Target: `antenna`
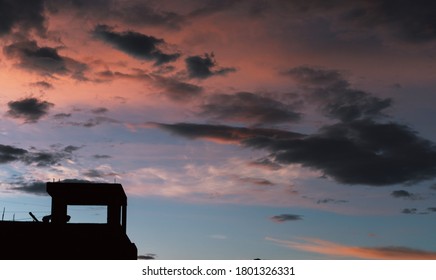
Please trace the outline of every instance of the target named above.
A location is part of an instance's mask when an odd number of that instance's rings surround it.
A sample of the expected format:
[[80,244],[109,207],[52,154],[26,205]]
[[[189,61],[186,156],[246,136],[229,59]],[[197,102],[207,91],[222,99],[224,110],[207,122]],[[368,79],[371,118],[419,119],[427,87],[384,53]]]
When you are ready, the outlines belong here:
[[39,222],[39,220],[34,216],[32,212],[29,212],[29,214],[33,219],[34,222]]
[[3,209],[2,217],[2,221],[4,221],[5,207]]

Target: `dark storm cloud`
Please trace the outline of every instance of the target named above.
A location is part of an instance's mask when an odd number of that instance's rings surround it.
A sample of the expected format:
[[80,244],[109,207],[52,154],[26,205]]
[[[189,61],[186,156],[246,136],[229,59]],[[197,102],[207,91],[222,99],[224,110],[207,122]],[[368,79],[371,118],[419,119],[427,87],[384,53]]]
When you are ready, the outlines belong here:
[[301,119],[301,114],[295,111],[296,106],[293,104],[286,104],[271,98],[248,92],[240,92],[233,94],[219,94],[211,96],[202,107],[201,115],[210,116],[217,119],[224,120],[239,121],[257,124],[271,124],[289,122],[295,122]]
[[22,32],[26,32],[30,30],[35,30],[41,35],[45,34],[46,29],[45,25],[44,6],[44,0],[22,0],[18,1],[14,0],[0,0],[0,36],[1,36],[13,33],[16,29]]
[[436,212],[436,207],[431,207],[427,208],[428,211],[432,212]]
[[304,166],[322,171],[327,175],[342,183],[351,184],[384,185],[419,181],[434,178],[436,169],[436,149],[434,144],[416,135],[411,129],[406,126],[394,123],[379,124],[369,120],[364,120],[347,123],[341,123],[323,128],[317,133],[306,138],[289,141],[262,141],[259,145],[256,141],[252,141],[251,146],[262,146],[274,152],[275,160],[283,164],[291,164],[298,163]]
[[278,215],[270,217],[271,220],[278,223],[281,223],[289,221],[296,221],[301,220],[303,219],[301,215],[289,214],[280,214],[282,215]]
[[373,96],[373,95],[364,91],[353,89],[348,81],[343,78],[339,71],[333,70],[328,70],[302,66],[291,69],[283,74],[288,75],[295,79],[299,86],[303,88],[305,96],[309,102],[317,104],[320,110],[328,117],[340,120],[344,122],[367,118],[374,118],[383,116],[383,110],[391,106],[392,100],[387,98],[385,99]]
[[97,25],[92,33],[97,38],[111,45],[115,48],[139,59],[150,61],[154,61],[155,66],[171,62],[176,60],[180,57],[180,53],[165,53],[159,49],[159,46],[165,45],[165,41],[151,36],[131,31],[115,32],[112,27],[105,25]]
[[87,65],[79,62],[71,58],[59,55],[57,48],[45,47],[39,47],[36,41],[20,41],[22,42],[17,42],[4,47],[3,51],[8,58],[19,60],[17,66],[26,70],[34,72],[44,76],[63,75],[70,75],[73,79],[81,81],[86,81],[85,73],[88,69]]
[[271,152],[270,157],[277,164],[299,164],[305,167],[321,171],[338,182],[346,184],[361,184],[377,186],[405,183],[412,183],[434,178],[436,173],[436,148],[433,143],[420,137],[407,126],[394,123],[377,123],[371,120],[360,120],[322,127],[318,132],[311,135],[306,135],[282,130],[241,128],[218,125],[207,125],[183,123],[175,124],[155,124],[159,127],[179,135],[193,139],[198,138],[241,144],[248,147],[263,149]]
[[51,103],[46,101],[39,100],[36,98],[26,98],[21,100],[15,101],[10,101],[8,104],[9,109],[7,113],[8,116],[19,119],[23,119],[27,123],[36,123],[39,119],[48,114],[49,109],[55,105]]
[[218,66],[213,53],[209,54],[207,53],[203,56],[190,56],[185,59],[189,77],[194,78],[205,79],[217,75],[225,75],[232,72],[236,72],[236,69],[232,67],[222,67]]

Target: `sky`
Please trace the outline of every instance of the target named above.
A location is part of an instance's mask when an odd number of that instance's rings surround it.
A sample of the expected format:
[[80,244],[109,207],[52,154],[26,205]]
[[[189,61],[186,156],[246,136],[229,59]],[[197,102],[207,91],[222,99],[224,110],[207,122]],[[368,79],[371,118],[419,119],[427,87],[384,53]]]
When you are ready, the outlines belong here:
[[[436,131],[432,120],[435,116],[436,2],[428,0],[331,1],[311,0],[225,0],[221,1],[57,0],[0,0],[0,209],[3,220],[30,221],[29,210],[39,218],[50,213],[50,198],[44,189],[47,181],[121,182],[128,196],[127,233],[144,259],[436,259]],[[91,206],[69,208],[72,222],[104,222],[105,208]]]

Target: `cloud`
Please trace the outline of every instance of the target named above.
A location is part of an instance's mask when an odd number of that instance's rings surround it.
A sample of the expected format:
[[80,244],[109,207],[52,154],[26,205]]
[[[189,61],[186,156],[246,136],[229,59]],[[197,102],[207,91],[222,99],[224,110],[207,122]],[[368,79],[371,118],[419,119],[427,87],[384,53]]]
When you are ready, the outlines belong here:
[[386,98],[378,98],[367,92],[361,90],[353,89],[348,81],[344,79],[339,71],[335,70],[329,70],[303,66],[289,69],[285,74],[292,77],[304,91],[304,95],[310,103],[314,103],[318,105],[319,109],[328,117],[339,120],[344,122],[362,119],[379,117],[384,116],[383,111],[391,106],[393,100]]
[[269,180],[263,178],[247,177],[233,176],[231,177],[236,178],[236,180],[244,184],[249,184],[259,186],[271,186],[275,185],[274,183]]
[[125,79],[146,80],[150,80],[150,76],[143,71],[141,70],[137,70],[136,73],[130,74],[117,71],[114,72],[109,70],[105,70],[105,71],[98,72],[96,73],[98,77],[104,80]]
[[54,88],[52,84],[45,81],[37,81],[39,82],[31,83],[32,86],[39,87],[39,88],[47,90],[52,89]]
[[47,195],[46,188],[46,182],[38,181],[33,181],[29,182],[21,181],[13,184],[17,186],[10,188],[13,190],[32,194],[45,196]]
[[182,102],[189,101],[200,96],[203,91],[203,87],[189,83],[181,81],[176,78],[172,77],[166,77],[159,75],[152,74],[151,76],[153,84],[157,87],[163,90],[163,94],[167,97],[173,100]]
[[403,190],[396,190],[391,193],[391,197],[392,196],[396,198],[405,198],[414,200],[419,198],[418,196],[407,191]]
[[71,145],[66,146],[63,150],[63,151],[67,153],[71,153],[78,150],[82,148],[82,147],[75,146]]
[[[250,142],[255,140],[270,139],[284,140],[287,139],[296,139],[304,137],[304,135],[299,133],[285,131],[281,130],[261,128],[256,128],[234,127],[222,125],[196,124],[186,123],[170,124],[152,123],[150,124],[181,136],[193,139],[206,139],[218,142],[229,143],[245,143],[246,141]],[[247,145],[251,145],[248,142]]]
[[4,145],[0,144],[0,163],[6,163],[18,160],[23,156],[28,153],[27,150],[8,145]]
[[85,177],[96,178],[101,178],[110,177],[115,178],[113,177],[118,177],[119,174],[118,174],[107,168],[100,168],[96,169],[90,169],[83,173],[83,174]]
[[56,114],[52,117],[55,119],[62,119],[71,117],[73,115],[70,113],[60,113]]
[[221,1],[202,1],[202,6],[193,10],[193,11],[189,13],[189,17],[209,16],[210,15],[224,11],[227,11],[233,9],[235,5],[241,2],[240,0],[223,0]]
[[34,164],[39,167],[46,167],[55,165],[59,164],[62,160],[66,159],[70,159],[69,153],[61,152],[42,151],[38,151],[36,152],[27,153],[24,157],[20,158],[22,159],[20,160],[29,165],[30,165]]
[[190,56],[185,59],[185,61],[187,68],[189,77],[192,78],[205,79],[213,76],[220,75],[225,75],[232,72],[236,72],[236,69],[232,67],[219,67],[216,62],[214,54],[212,52],[211,54],[205,53],[204,56]]
[[93,158],[98,159],[108,159],[112,157],[108,155],[95,154],[94,156],[93,154]]
[[401,212],[401,213],[406,214],[417,214],[417,211],[419,211],[415,208],[404,208]]
[[413,260],[436,259],[436,252],[420,250],[406,247],[397,246],[375,247],[361,247],[344,245],[315,238],[297,238],[302,241],[294,241],[282,240],[269,237],[264,238],[281,246],[296,250],[315,253],[332,257],[347,258],[371,259],[402,260]]
[[291,164],[298,163],[304,166],[317,169],[332,177],[339,182],[349,184],[386,185],[400,183],[415,182],[433,178],[436,170],[436,150],[433,143],[418,136],[409,127],[393,123],[377,123],[367,120],[341,123],[321,128],[319,132],[302,139],[291,140],[286,142],[273,139],[259,141],[254,138],[250,146],[262,146],[272,151],[277,162],[284,164]]
[[[275,11],[284,11],[288,14],[290,18],[297,18],[304,22],[309,22],[304,20],[310,18],[311,22],[320,21],[329,27],[323,30],[328,30],[329,34],[319,34],[319,37],[327,38],[329,36],[334,39],[342,42],[351,41],[361,42],[365,39],[384,43],[392,43],[392,41],[399,43],[420,44],[432,42],[436,39],[436,22],[434,21],[433,12],[436,7],[436,4],[430,0],[421,1],[419,5],[414,5],[413,0],[396,1],[392,0],[369,1],[361,0],[352,1],[340,0],[326,2],[318,0],[293,0],[295,1],[280,2],[280,4],[272,5]],[[307,32],[309,26],[305,25],[297,25],[303,30]]]
[[157,255],[156,254],[148,253],[150,254],[142,255],[138,255],[138,260],[149,260],[156,259]]
[[44,116],[48,114],[49,109],[54,106],[54,104],[46,101],[38,100],[37,98],[29,97],[31,98],[26,98],[16,101],[12,101],[8,102],[9,109],[7,115],[13,118],[22,119],[27,123],[35,123]]
[[352,22],[359,26],[367,28],[379,28],[390,33],[390,35],[400,40],[412,43],[425,43],[436,39],[436,23],[433,12],[436,8],[436,3],[432,1],[423,1],[418,5],[414,5],[412,0],[400,1],[384,0],[370,3],[363,1],[352,10],[348,12],[347,17],[344,17],[347,22]]
[[345,200],[339,200],[328,198],[324,199],[320,199],[319,201],[318,199],[316,203],[318,204],[322,204],[333,203],[333,204],[346,203],[349,201]]
[[227,236],[222,234],[215,234],[208,236],[213,239],[222,240],[228,239],[227,238]]
[[136,58],[154,62],[155,67],[156,66],[175,61],[180,57],[180,53],[165,53],[158,48],[161,46],[165,46],[165,41],[151,36],[131,31],[115,32],[112,27],[105,25],[97,25],[92,33],[97,38],[111,45],[115,48]]
[[278,215],[270,217],[271,220],[277,223],[282,223],[288,221],[296,221],[301,220],[303,219],[301,215],[289,214],[280,214],[282,215]]
[[99,116],[97,117],[88,119],[87,121],[81,122],[77,122],[73,121],[69,122],[66,122],[66,124],[74,126],[79,126],[87,128],[91,128],[105,123],[114,124],[118,124],[121,122],[117,120],[112,118]]
[[36,41],[20,41],[22,42],[17,42],[4,47],[3,51],[8,58],[18,60],[17,66],[28,71],[35,72],[43,76],[47,76],[51,77],[54,75],[59,75],[63,76],[68,75],[72,78],[79,81],[86,81],[85,73],[88,69],[88,66],[69,57],[61,56],[56,48],[46,47],[39,47]]
[[71,146],[72,145],[59,149],[52,147],[51,151],[43,150],[39,150],[35,148],[28,150],[8,145],[4,145],[0,144],[0,163],[2,164],[11,162],[15,161],[19,161],[28,165],[35,165],[39,167],[45,167],[60,164],[61,161],[72,158],[72,153],[81,147]]
[[103,114],[109,111],[107,108],[103,107],[97,107],[99,108],[95,108],[91,110],[92,113],[97,114]]
[[210,116],[216,119],[244,122],[258,124],[272,124],[288,122],[294,122],[299,121],[301,117],[301,113],[295,112],[296,104],[286,104],[271,98],[257,94],[248,92],[238,92],[234,94],[216,94],[207,99],[206,103],[201,106],[202,110],[200,114],[204,116]]
[[161,5],[154,5],[150,2],[140,1],[127,1],[110,0],[112,1],[102,0],[87,1],[81,0],[45,0],[47,8],[52,14],[56,14],[64,12],[73,12],[76,18],[82,18],[86,19],[91,17],[97,21],[115,20],[130,25],[160,27],[179,30],[186,20],[184,16],[172,11],[161,10]]
[[11,34],[17,30],[22,33],[26,33],[31,30],[35,30],[41,35],[45,34],[46,31],[44,11],[44,0],[23,0],[19,1],[7,0],[0,0],[0,36]]
[[360,120],[344,123],[340,123],[322,127],[318,132],[308,135],[288,131],[273,129],[248,128],[213,125],[183,123],[175,124],[154,124],[158,127],[184,137],[195,139],[199,138],[224,143],[234,143],[258,149],[264,149],[270,152],[270,158],[273,162],[281,165],[298,164],[308,168],[317,170],[341,183],[348,184],[360,184],[378,186],[416,182],[434,178],[436,173],[436,149],[433,143],[420,137],[407,126],[394,123],[377,123],[371,120]]
[[249,163],[250,166],[253,166],[269,170],[273,170],[272,171],[281,169],[282,167],[281,165],[274,162],[271,159],[267,158],[263,158],[256,160]]

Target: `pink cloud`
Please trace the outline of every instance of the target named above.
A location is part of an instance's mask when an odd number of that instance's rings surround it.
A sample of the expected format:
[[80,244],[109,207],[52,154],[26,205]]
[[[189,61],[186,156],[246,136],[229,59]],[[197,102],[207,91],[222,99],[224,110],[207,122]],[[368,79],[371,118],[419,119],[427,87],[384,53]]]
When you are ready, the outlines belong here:
[[436,259],[436,252],[420,250],[406,247],[395,246],[377,247],[363,247],[344,245],[315,238],[297,238],[301,241],[296,241],[282,240],[269,237],[264,238],[281,246],[301,251],[310,252],[333,257],[346,258],[373,259],[400,260],[413,260]]

